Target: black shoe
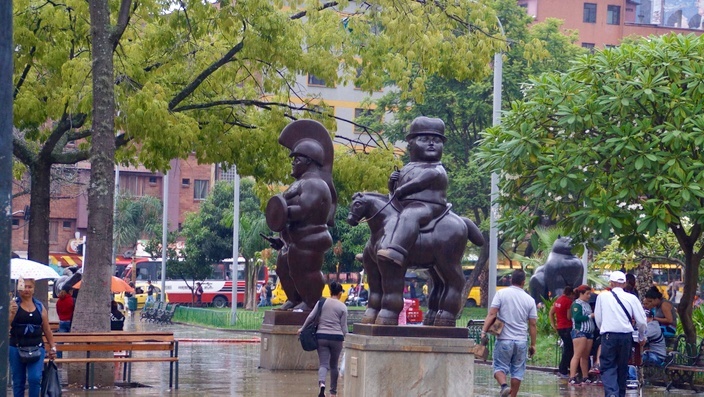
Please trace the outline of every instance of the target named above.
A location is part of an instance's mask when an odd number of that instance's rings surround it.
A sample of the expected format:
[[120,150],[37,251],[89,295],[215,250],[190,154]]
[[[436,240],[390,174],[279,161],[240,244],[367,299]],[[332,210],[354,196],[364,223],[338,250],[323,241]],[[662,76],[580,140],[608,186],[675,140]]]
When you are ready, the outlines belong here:
[[325,397],[325,386],[322,382],[320,385],[320,391],[318,397]]

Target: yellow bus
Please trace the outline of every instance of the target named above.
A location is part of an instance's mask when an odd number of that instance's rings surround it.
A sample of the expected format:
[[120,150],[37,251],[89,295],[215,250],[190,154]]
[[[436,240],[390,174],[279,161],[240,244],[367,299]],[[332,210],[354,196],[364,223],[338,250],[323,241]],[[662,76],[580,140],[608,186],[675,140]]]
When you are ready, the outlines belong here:
[[[501,260],[497,265],[497,291],[511,285],[511,272],[516,269],[520,269],[521,267],[520,263],[516,262],[517,263],[510,262],[506,260]],[[469,291],[465,305],[465,307],[477,307],[481,301],[481,290],[478,279],[474,286]],[[474,269],[475,265],[473,264],[463,266],[463,272],[466,280],[468,279]]]

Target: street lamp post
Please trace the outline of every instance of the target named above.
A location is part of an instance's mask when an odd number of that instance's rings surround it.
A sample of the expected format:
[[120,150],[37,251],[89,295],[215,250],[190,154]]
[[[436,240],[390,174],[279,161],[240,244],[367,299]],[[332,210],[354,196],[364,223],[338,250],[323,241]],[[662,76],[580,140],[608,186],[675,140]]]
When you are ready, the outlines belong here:
[[[491,173],[491,186],[490,197],[491,201],[490,214],[490,233],[489,256],[489,276],[488,306],[490,306],[496,291],[496,285],[498,258],[498,232],[497,225],[498,205],[497,201],[498,197],[498,175],[494,172]],[[493,127],[501,124],[502,83],[503,61],[503,52],[496,52],[494,58],[494,65],[493,69],[494,73],[493,84],[493,118]],[[499,19],[497,19],[502,35],[505,37],[505,31]]]

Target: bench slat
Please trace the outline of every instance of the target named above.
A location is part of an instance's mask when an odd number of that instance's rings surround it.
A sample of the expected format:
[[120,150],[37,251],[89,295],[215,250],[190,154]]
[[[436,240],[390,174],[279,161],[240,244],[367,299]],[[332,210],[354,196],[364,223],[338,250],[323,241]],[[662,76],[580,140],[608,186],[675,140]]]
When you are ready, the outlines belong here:
[[60,345],[57,345],[57,350],[66,352],[71,351],[169,351],[174,350],[174,345],[170,344],[86,344],[64,344]]
[[[57,363],[101,363],[124,362],[177,362],[179,361],[178,357],[141,357],[121,358],[115,357],[117,358],[62,358],[53,360]],[[48,359],[45,359],[45,363],[49,361]]]
[[97,343],[120,342],[171,342],[175,341],[174,335],[166,336],[146,336],[134,335],[104,336],[95,336],[73,335],[69,333],[63,334],[54,334],[54,341],[57,343]]

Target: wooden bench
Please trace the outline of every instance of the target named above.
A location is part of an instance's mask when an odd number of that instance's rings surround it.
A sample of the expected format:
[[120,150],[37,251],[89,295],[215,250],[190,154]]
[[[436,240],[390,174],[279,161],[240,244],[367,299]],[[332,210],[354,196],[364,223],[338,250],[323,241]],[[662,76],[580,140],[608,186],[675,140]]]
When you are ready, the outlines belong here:
[[673,387],[682,388],[686,384],[697,393],[698,390],[694,384],[693,378],[696,373],[704,373],[704,338],[699,344],[695,351],[692,345],[684,343],[684,336],[680,335],[676,344],[677,349],[669,353],[664,369],[667,377],[668,382],[666,387],[668,391]]
[[[109,332],[81,333],[55,333],[53,337],[58,351],[65,352],[86,352],[86,357],[59,358],[55,359],[55,363],[86,363],[86,388],[92,387],[91,377],[93,364],[98,363],[124,363],[127,381],[131,383],[131,364],[138,362],[169,362],[169,386],[178,389],[178,343],[172,332],[144,332],[113,331]],[[132,356],[135,351],[143,352],[152,351],[159,351],[168,352],[169,356],[156,357],[152,356],[148,357],[144,356],[138,357]],[[91,352],[114,352],[114,357],[91,357]]]

